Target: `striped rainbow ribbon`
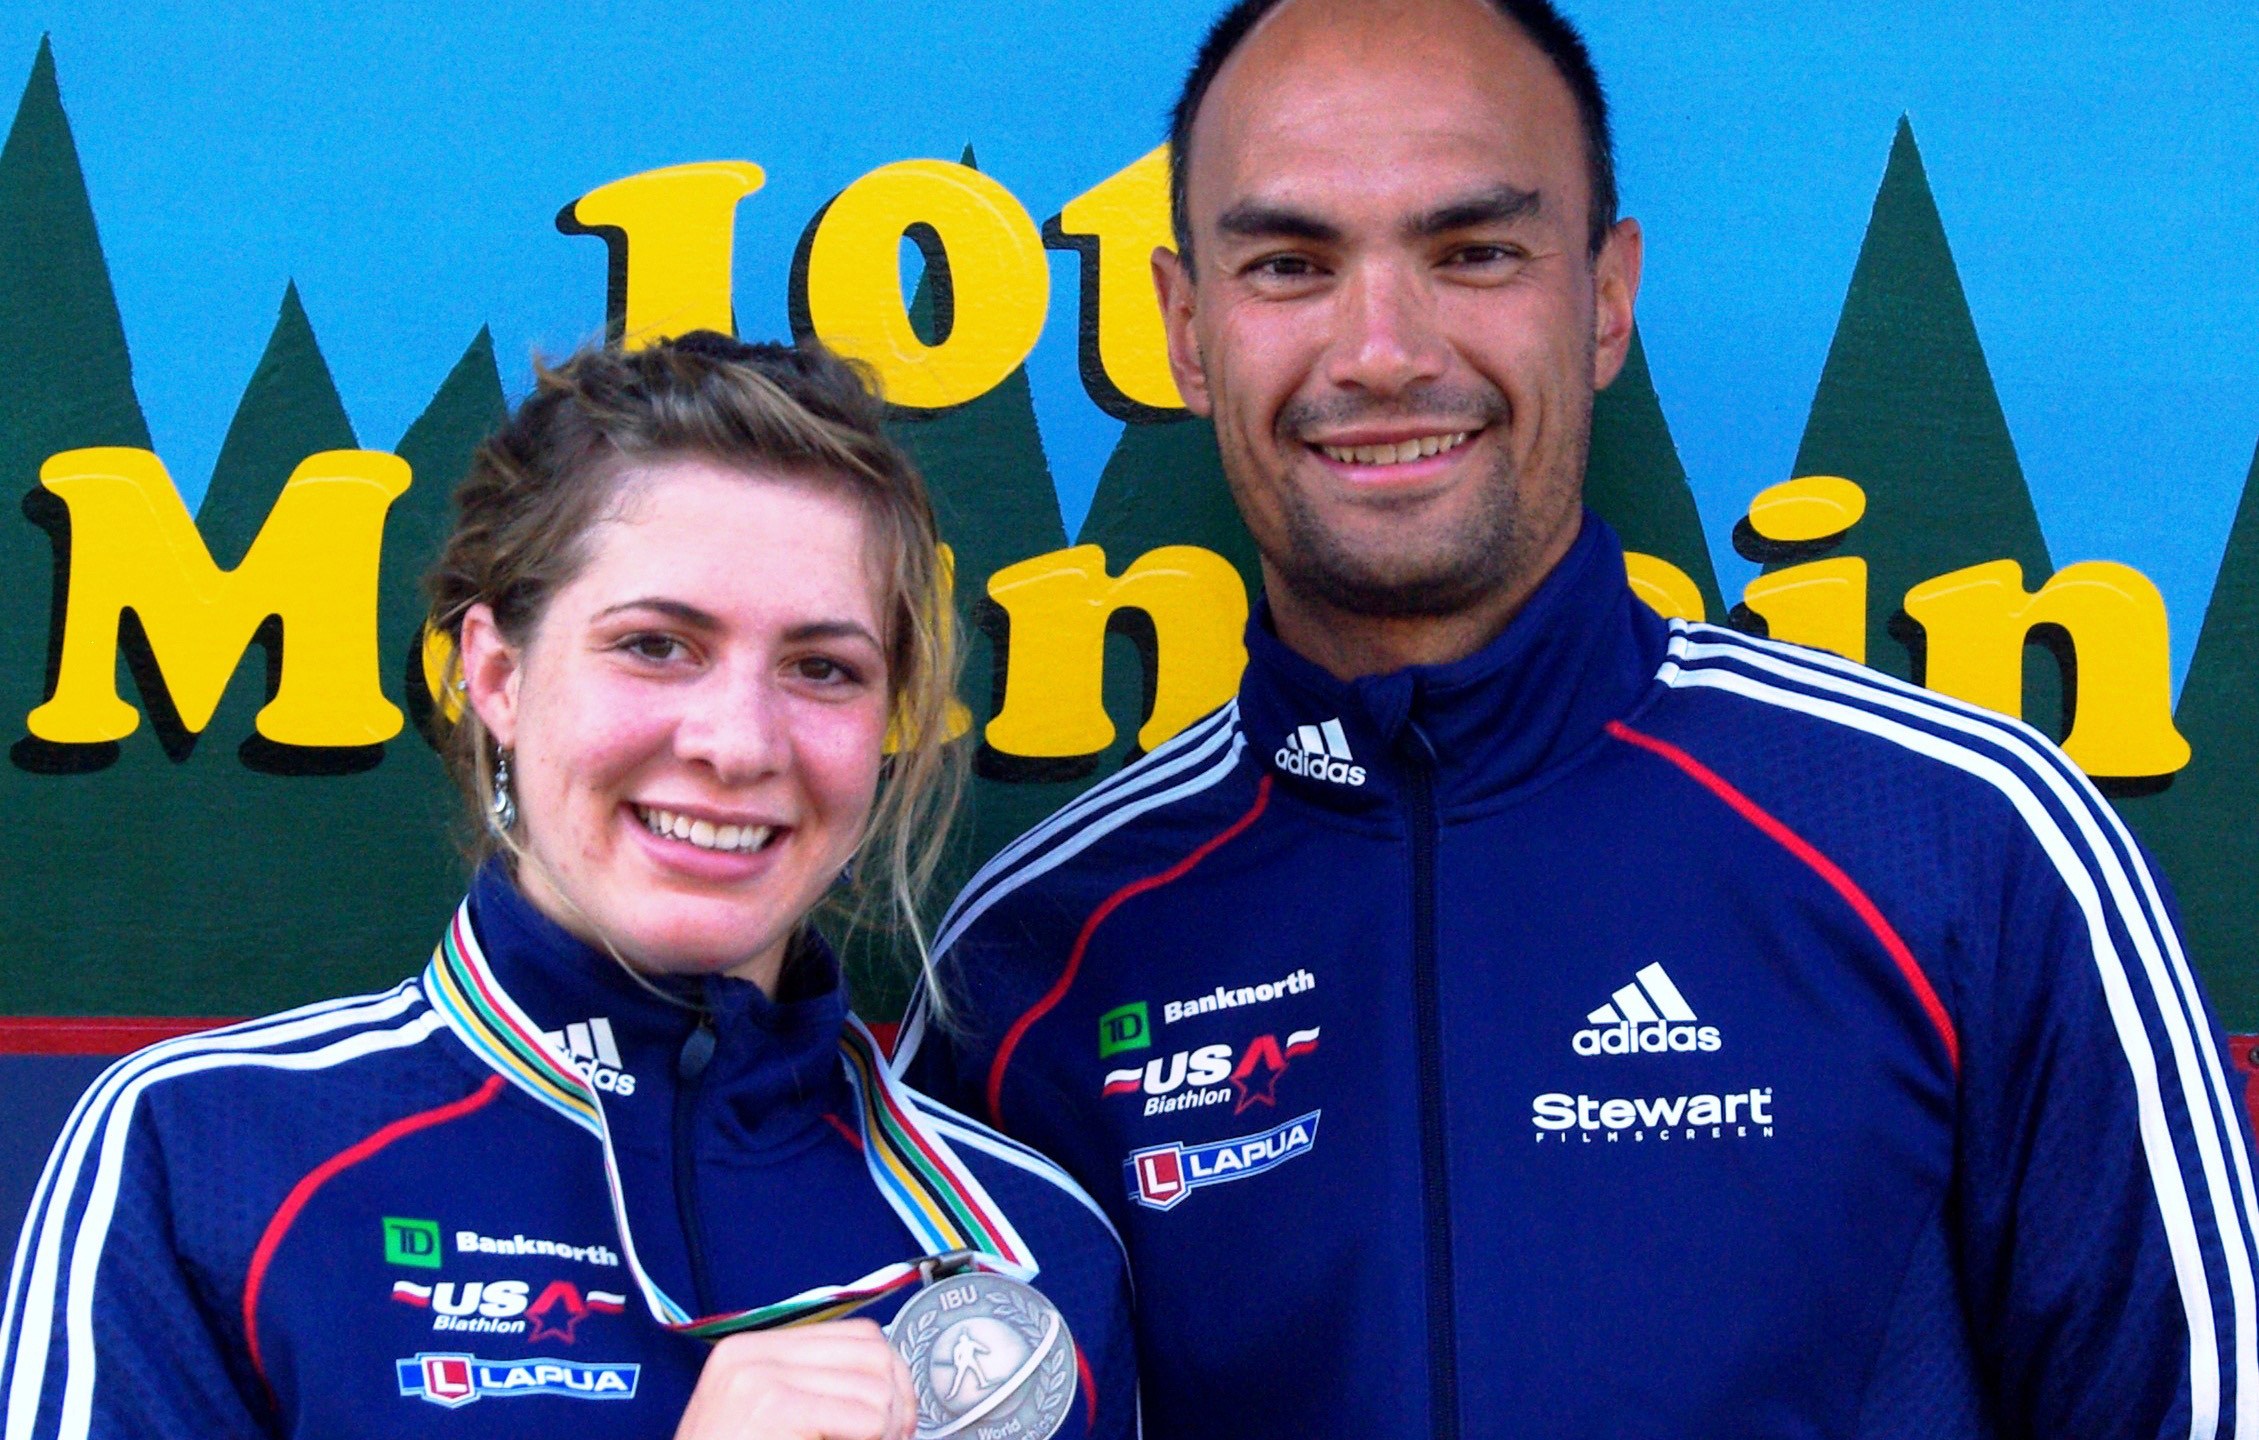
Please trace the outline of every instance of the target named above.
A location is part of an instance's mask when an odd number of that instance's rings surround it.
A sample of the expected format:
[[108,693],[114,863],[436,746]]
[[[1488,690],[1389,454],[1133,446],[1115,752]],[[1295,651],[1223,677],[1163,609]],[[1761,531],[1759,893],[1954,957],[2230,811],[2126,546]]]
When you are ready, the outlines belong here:
[[854,1095],[864,1157],[873,1182],[925,1253],[918,1258],[892,1264],[846,1284],[816,1288],[752,1309],[696,1318],[665,1293],[643,1268],[631,1232],[618,1160],[600,1098],[588,1080],[542,1038],[540,1030],[502,987],[479,945],[464,901],[427,965],[422,983],[434,1006],[469,1050],[518,1088],[599,1139],[608,1193],[624,1255],[654,1319],[671,1330],[703,1338],[839,1318],[919,1281],[940,1267],[967,1263],[1029,1282],[1039,1269],[1006,1216],[944,1140],[910,1103],[863,1024],[850,1014],[840,1036],[841,1059]]

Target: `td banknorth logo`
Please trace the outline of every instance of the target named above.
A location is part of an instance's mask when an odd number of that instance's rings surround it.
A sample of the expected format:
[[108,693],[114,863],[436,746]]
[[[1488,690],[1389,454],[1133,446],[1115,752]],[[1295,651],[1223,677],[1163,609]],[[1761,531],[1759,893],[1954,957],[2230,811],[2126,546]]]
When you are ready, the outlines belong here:
[[1366,769],[1356,764],[1340,721],[1336,717],[1317,725],[1302,725],[1289,735],[1273,758],[1278,768],[1290,774],[1352,787],[1362,786],[1367,778]]
[[1587,1014],[1588,1028],[1576,1031],[1571,1046],[1579,1056],[1680,1052],[1713,1052],[1721,1049],[1720,1031],[1714,1026],[1698,1024],[1696,1013],[1659,962],[1636,971],[1634,982],[1615,991],[1609,1003]]
[[556,1052],[566,1057],[573,1066],[595,1089],[625,1097],[633,1094],[635,1086],[635,1076],[625,1071],[612,1029],[605,1017],[594,1017],[586,1021],[569,1024],[559,1031],[542,1033],[542,1039]]

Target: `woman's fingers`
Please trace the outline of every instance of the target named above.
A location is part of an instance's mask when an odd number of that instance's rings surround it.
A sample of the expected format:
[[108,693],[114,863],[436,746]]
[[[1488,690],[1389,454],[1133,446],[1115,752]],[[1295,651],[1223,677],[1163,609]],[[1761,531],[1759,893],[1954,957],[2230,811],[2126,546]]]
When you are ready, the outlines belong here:
[[850,1321],[731,1336],[719,1343],[709,1357],[677,1433],[677,1440],[908,1440],[915,1430],[916,1404],[906,1368],[871,1321]]

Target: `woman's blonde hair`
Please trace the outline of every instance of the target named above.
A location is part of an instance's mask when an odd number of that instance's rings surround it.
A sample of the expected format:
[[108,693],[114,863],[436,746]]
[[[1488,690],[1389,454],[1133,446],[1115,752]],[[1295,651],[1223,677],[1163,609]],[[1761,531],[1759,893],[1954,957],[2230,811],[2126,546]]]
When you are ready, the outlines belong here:
[[[696,332],[638,350],[587,347],[554,367],[536,364],[536,389],[476,453],[456,493],[456,523],[427,579],[432,629],[460,646],[462,618],[476,603],[490,606],[504,640],[520,648],[530,640],[552,598],[586,563],[588,534],[613,508],[625,472],[667,457],[696,457],[743,468],[779,471],[851,496],[867,519],[888,663],[890,754],[852,866],[848,924],[899,930],[910,937],[934,990],[919,905],[945,850],[948,827],[964,784],[962,757],[947,738],[958,660],[946,572],[929,497],[914,465],[883,431],[884,407],[858,369],[819,347],[744,343],[713,332]],[[525,853],[492,816],[496,743],[467,704],[446,739],[444,754],[474,818],[466,848],[474,864],[503,851],[522,863]],[[460,681],[459,660],[449,663],[449,683]]]

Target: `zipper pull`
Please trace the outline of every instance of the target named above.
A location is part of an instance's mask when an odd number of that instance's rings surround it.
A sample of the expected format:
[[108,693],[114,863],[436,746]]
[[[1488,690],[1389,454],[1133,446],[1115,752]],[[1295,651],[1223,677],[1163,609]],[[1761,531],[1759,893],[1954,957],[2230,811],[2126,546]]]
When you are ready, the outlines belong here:
[[697,1026],[686,1039],[678,1055],[676,1070],[678,1081],[688,1083],[696,1081],[711,1062],[717,1043],[709,1018],[702,1015]]
[[[1399,752],[1428,771],[1440,770],[1440,759],[1432,741],[1416,721],[1408,719],[1404,723],[1403,738],[1399,739],[1398,747]],[[1410,743],[1404,743],[1407,737]]]

